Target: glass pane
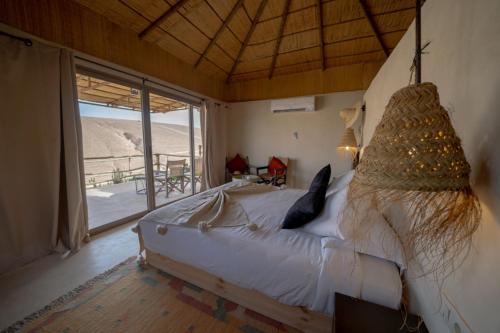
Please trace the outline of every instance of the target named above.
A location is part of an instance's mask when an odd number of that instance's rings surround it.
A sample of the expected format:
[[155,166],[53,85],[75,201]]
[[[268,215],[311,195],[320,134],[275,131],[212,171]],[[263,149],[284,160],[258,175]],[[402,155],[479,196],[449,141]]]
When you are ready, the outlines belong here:
[[169,98],[152,93],[150,93],[150,110],[152,145],[153,170],[154,170],[156,206],[160,206],[169,202],[189,195],[193,193],[191,181],[192,175],[189,122],[189,105]]
[[194,139],[194,149],[195,161],[194,165],[195,183],[195,191],[197,194],[200,190],[202,181],[203,153],[203,149],[201,132],[201,128],[200,107],[194,107],[193,110]]
[[141,115],[141,91],[131,87],[77,73],[77,82],[79,105],[81,116],[85,178],[88,207],[89,227],[92,229],[146,210],[147,204],[144,173],[143,134]]

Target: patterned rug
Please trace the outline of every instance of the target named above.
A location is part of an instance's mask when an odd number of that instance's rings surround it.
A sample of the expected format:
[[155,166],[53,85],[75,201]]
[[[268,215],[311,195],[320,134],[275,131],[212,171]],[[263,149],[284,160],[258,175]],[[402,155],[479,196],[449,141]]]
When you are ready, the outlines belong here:
[[270,332],[300,332],[295,329],[215,295],[184,281],[151,267],[143,269],[136,265],[133,257],[96,277],[67,294],[57,299],[43,309],[9,327],[5,332],[53,332],[62,333],[85,332],[177,332],[181,333],[208,332],[242,332],[247,333]]

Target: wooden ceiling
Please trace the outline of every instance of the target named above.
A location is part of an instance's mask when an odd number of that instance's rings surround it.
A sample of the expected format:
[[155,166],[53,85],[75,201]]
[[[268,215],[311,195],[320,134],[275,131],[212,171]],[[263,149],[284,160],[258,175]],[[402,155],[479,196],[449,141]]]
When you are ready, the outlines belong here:
[[280,75],[354,64],[384,61],[399,41],[414,18],[415,0],[105,0],[74,0],[123,27],[134,31],[140,39],[156,44],[171,54],[207,74],[229,83],[234,82],[274,77]]

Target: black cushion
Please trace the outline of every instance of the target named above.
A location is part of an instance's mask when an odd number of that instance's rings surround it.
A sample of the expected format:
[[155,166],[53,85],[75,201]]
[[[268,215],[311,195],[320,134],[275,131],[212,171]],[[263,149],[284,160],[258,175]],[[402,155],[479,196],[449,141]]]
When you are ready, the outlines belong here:
[[331,174],[331,168],[329,164],[319,171],[314,178],[307,193],[296,201],[289,209],[282,225],[282,229],[294,229],[302,226],[311,221],[320,214],[324,206],[326,193]]

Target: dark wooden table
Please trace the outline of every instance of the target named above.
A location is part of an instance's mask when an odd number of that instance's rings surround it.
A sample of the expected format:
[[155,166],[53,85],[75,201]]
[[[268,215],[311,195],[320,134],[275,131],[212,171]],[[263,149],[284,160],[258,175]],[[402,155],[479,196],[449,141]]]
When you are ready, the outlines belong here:
[[[335,297],[335,311],[334,322],[332,328],[332,332],[337,333],[389,333],[393,332],[398,333],[406,333],[410,332],[407,327],[416,328],[418,325],[419,317],[411,314],[407,314],[407,325],[400,330],[403,323],[403,315],[401,311],[395,310],[372,303],[347,296],[336,292]],[[423,322],[418,332],[423,333],[429,333]]]

